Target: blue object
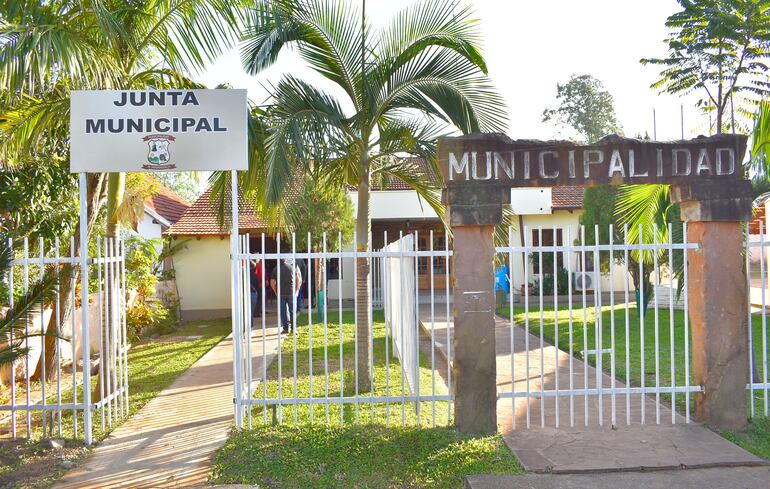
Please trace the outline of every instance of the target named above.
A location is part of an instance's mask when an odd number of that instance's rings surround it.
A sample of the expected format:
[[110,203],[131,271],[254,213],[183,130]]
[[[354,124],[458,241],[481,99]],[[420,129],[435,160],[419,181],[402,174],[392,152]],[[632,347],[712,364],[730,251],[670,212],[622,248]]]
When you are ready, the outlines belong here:
[[509,294],[510,289],[510,285],[507,266],[503,265],[495,270],[495,291],[501,291]]

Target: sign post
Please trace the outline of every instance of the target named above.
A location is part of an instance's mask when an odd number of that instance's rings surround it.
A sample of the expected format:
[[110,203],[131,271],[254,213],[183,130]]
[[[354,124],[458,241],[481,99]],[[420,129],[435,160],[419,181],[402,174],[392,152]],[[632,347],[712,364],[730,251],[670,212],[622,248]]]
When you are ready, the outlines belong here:
[[[231,170],[232,221],[231,238],[233,258],[231,262],[233,305],[233,330],[236,347],[241,336],[238,326],[238,272],[235,255],[238,251],[238,194],[236,170],[248,170],[247,139],[248,104],[245,90],[223,89],[219,90],[161,90],[133,91],[127,90],[71,91],[70,105],[70,171],[79,174],[80,190],[80,262],[82,297],[87,298],[89,269],[87,223],[87,173],[219,170]],[[86,445],[92,442],[92,408],[89,377],[90,365],[88,307],[82,306],[82,320],[84,391],[84,434]],[[239,362],[234,362],[234,395],[238,428],[241,420]]]
[[742,235],[740,222],[751,217],[751,186],[743,177],[741,164],[748,139],[740,135],[720,135],[684,141],[660,142],[609,136],[592,145],[579,145],[564,141],[512,140],[501,134],[474,134],[469,136],[440,138],[438,145],[439,166],[445,181],[443,196],[454,238],[454,333],[455,422],[459,432],[492,433],[496,431],[496,378],[494,333],[493,261],[494,257],[493,228],[502,221],[502,205],[510,201],[510,189],[515,187],[592,186],[607,184],[673,184],[672,199],[681,203],[682,219],[690,223],[688,237],[702,248],[690,252],[689,310],[693,328],[693,372],[703,391],[696,399],[696,418],[718,428],[731,429],[746,426],[745,390],[748,359],[745,308],[748,301],[745,272],[742,265]]

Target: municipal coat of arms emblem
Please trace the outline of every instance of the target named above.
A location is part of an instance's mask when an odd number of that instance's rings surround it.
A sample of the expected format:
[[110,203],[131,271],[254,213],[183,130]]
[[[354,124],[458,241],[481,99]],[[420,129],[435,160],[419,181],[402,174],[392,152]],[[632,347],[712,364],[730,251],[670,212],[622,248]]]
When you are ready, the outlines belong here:
[[175,141],[175,137],[170,135],[150,135],[144,137],[143,141],[147,143],[148,149],[147,160],[149,164],[142,165],[142,168],[148,170],[169,170],[177,167],[170,163],[171,158],[170,143]]

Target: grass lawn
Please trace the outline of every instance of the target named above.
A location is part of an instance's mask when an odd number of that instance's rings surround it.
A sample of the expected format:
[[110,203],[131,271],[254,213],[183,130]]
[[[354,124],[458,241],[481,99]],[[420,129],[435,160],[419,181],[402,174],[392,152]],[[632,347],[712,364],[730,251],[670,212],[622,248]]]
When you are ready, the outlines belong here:
[[[212,483],[241,483],[283,487],[460,487],[464,475],[478,473],[518,473],[522,471],[516,459],[504,445],[499,435],[477,438],[459,435],[450,426],[449,404],[445,401],[420,403],[419,418],[422,428],[418,428],[417,406],[412,402],[371,403],[371,393],[359,392],[360,406],[331,404],[327,408],[322,404],[313,406],[305,405],[283,407],[283,425],[271,426],[272,410],[268,408],[266,426],[262,406],[253,407],[252,420],[256,427],[234,435],[216,457]],[[296,341],[297,397],[323,397],[326,393],[323,325],[314,324],[312,349],[307,318],[304,314]],[[385,329],[381,312],[375,312],[373,330],[375,378],[374,396],[410,394],[408,386],[402,391],[401,365],[391,351],[386,363]],[[268,370],[267,398],[278,398],[280,388],[284,397],[294,397],[294,336],[283,342],[281,362],[276,359]],[[354,316],[345,311],[342,316],[343,396],[355,395]],[[329,366],[329,397],[340,396],[340,341],[339,316],[333,312],[328,319],[326,358]],[[429,360],[421,356],[420,391],[425,395],[433,392],[431,376],[436,375],[436,395],[447,393],[443,382],[430,368]],[[261,398],[264,387],[258,385],[254,398]],[[311,351],[314,376],[310,382]]]
[[[614,322],[616,357],[615,376],[624,383],[629,373],[631,385],[640,386],[643,378],[646,386],[656,386],[655,312],[652,305],[644,315],[644,324],[642,329],[633,304],[630,304],[628,316],[628,336],[629,352],[626,356],[626,310],[624,305],[616,306],[614,310],[608,306],[602,307],[602,348],[610,348],[612,344],[613,318]],[[668,309],[660,308],[658,312],[658,383],[663,386],[670,386],[673,377],[677,386],[685,385],[684,326],[684,311],[674,310],[673,323],[674,350],[672,362],[671,347],[672,320]],[[754,398],[757,417],[751,420],[749,430],[739,433],[721,433],[727,438],[753,453],[764,458],[770,458],[770,419],[760,416],[764,411],[764,393],[756,391]],[[585,309],[585,325],[582,304],[573,304],[573,324],[572,349],[574,357],[582,359],[580,352],[584,349],[584,335],[589,349],[596,348],[595,310],[591,305]],[[553,307],[544,307],[542,325],[544,339],[553,345],[558,331],[558,345],[561,350],[570,352],[569,317],[566,306],[561,306],[556,316]],[[758,373],[762,376],[763,349],[762,334],[762,319],[760,315],[753,315],[752,322],[754,361],[759,364]],[[529,308],[529,332],[539,337],[541,327],[539,307],[535,305]],[[513,316],[517,325],[524,325],[527,318],[523,307],[514,307]],[[681,393],[676,395],[676,404],[678,412],[685,412],[685,396]],[[510,318],[510,310],[508,306],[498,308],[497,313],[504,318]],[[602,369],[609,374],[611,370],[609,355],[605,354]],[[662,394],[660,399],[670,405],[671,395]],[[588,355],[589,364],[595,365],[595,355]],[[691,397],[691,414],[694,413],[694,402]],[[642,359],[644,359],[644,369],[642,372]],[[555,322],[558,317],[558,329]],[[642,350],[642,338],[645,344]],[[672,376],[672,364],[675,370]]]
[[[129,415],[135,413],[186,370],[205,353],[231,332],[230,320],[200,321],[185,323],[171,334],[154,339],[146,339],[134,345],[128,352],[129,378]],[[33,416],[33,430],[31,439],[7,440],[0,441],[0,487],[48,487],[65,472],[63,460],[78,463],[89,452],[82,444],[82,415],[78,420],[80,440],[66,440],[66,447],[62,449],[48,449],[45,441],[41,440],[40,415]],[[100,412],[94,411],[94,440],[98,442],[105,438],[115,426],[102,430]],[[71,436],[73,419],[71,413],[65,413],[62,417],[63,437]],[[71,391],[63,391],[63,399],[71,399]],[[83,391],[79,389],[79,396],[81,400]],[[96,388],[95,378],[91,389]],[[191,336],[201,336],[194,340]],[[20,437],[25,433],[20,431]]]

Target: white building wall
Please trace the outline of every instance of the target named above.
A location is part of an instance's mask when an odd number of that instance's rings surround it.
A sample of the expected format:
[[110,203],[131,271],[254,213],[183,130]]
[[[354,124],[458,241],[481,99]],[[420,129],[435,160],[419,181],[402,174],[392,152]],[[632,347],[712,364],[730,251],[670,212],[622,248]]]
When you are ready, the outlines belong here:
[[154,222],[154,218],[145,212],[142,220],[138,223],[137,230],[136,229],[137,234],[147,239],[157,239],[162,237],[162,232],[163,230],[161,224]]
[[205,319],[217,317],[226,317],[230,315],[231,301],[230,243],[228,238],[223,239],[218,236],[190,240],[184,249],[180,250],[174,257],[174,263],[183,319]]

